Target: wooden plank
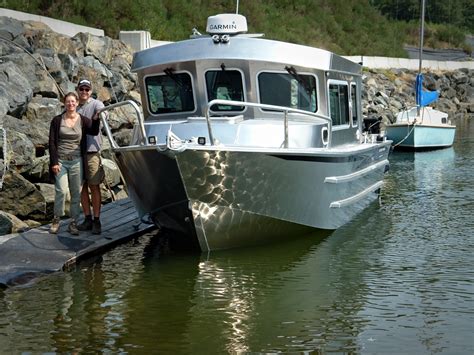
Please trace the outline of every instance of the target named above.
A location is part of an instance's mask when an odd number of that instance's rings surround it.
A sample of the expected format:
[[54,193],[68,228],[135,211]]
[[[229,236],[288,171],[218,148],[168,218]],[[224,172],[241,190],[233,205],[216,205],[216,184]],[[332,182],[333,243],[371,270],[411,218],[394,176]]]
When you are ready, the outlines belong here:
[[80,260],[103,252],[119,244],[148,232],[156,230],[155,226],[141,223],[132,202],[128,199],[122,199],[103,206],[101,215],[102,231],[101,235],[93,235],[91,231],[81,232],[79,236],[73,236],[66,231],[69,220],[62,220],[59,232],[55,235],[49,233],[49,225],[45,225],[20,233],[3,236],[0,236],[0,286],[6,286],[24,283],[41,274],[63,270]]

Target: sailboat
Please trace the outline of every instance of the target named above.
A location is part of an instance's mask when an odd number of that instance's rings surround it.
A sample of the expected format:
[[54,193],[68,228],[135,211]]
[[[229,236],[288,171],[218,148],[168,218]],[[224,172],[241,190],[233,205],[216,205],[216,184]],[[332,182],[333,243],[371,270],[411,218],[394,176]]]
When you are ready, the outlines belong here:
[[415,84],[415,88],[416,106],[404,110],[399,112],[394,123],[386,126],[386,133],[387,139],[392,140],[395,149],[420,150],[428,150],[446,148],[452,146],[454,139],[456,127],[451,123],[447,113],[434,109],[428,105],[438,99],[438,92],[434,91],[427,91],[423,90],[423,79],[422,68],[424,24],[425,0],[421,0],[421,14],[420,35],[419,58],[419,68]]

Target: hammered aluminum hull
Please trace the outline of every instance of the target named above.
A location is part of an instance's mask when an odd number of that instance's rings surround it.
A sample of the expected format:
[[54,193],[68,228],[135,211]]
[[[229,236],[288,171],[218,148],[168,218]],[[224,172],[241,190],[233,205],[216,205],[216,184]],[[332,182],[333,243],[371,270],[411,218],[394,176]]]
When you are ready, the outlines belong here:
[[[386,145],[375,145],[352,152],[305,154],[278,152],[225,151],[214,149],[188,149],[182,152],[162,152],[158,150],[140,150],[121,152],[118,159],[121,170],[126,172],[125,178],[131,198],[136,203],[139,214],[143,216],[149,214],[158,225],[186,235],[190,242],[197,243],[202,251],[213,250],[260,244],[278,239],[309,233],[315,229],[334,230],[345,224],[377,197],[377,187],[346,205],[337,202],[346,200],[371,187],[381,186],[390,146]],[[348,176],[364,169],[369,171],[360,176],[335,182],[337,177]]]

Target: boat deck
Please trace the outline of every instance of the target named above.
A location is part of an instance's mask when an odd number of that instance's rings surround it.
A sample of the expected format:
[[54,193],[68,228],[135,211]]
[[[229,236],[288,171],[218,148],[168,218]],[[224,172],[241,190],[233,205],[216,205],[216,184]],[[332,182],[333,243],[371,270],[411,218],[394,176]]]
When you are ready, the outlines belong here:
[[58,234],[54,235],[49,233],[50,225],[46,225],[20,233],[0,236],[0,287],[5,287],[27,283],[36,277],[49,273],[64,270],[73,265],[78,261],[103,252],[119,244],[157,228],[153,225],[141,224],[132,202],[128,199],[123,199],[103,206],[101,214],[102,234],[94,235],[90,231],[80,232],[80,236],[73,236],[66,231],[70,219],[62,220]]

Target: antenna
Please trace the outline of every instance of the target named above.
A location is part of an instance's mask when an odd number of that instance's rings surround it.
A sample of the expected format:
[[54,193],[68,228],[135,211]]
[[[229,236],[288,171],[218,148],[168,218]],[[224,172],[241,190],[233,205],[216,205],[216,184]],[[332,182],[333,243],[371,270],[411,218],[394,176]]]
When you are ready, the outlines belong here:
[[239,0],[237,0],[236,9],[236,14],[240,13],[239,12]]

